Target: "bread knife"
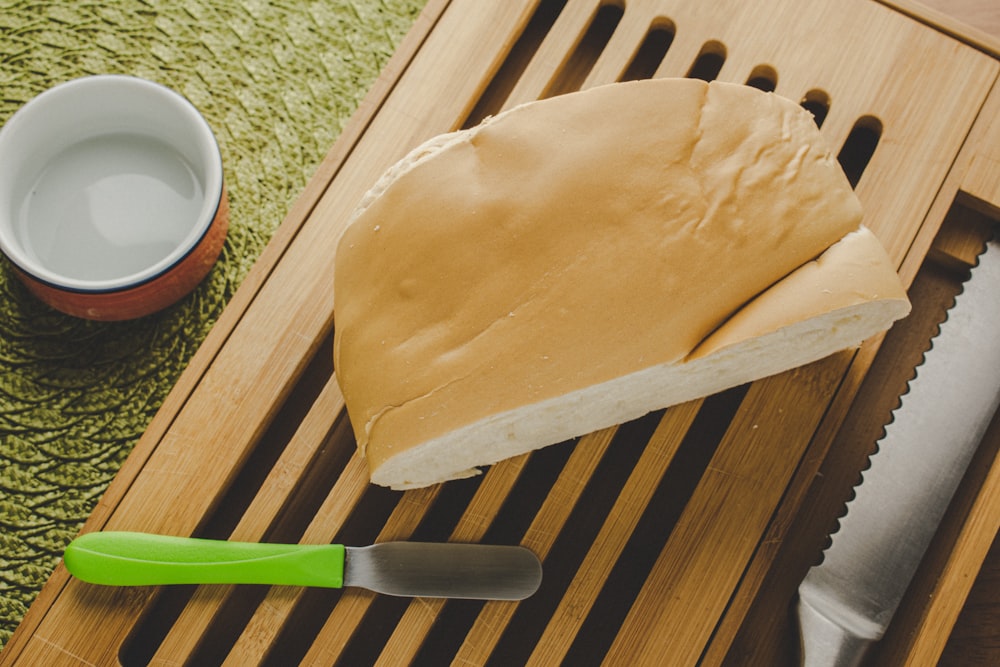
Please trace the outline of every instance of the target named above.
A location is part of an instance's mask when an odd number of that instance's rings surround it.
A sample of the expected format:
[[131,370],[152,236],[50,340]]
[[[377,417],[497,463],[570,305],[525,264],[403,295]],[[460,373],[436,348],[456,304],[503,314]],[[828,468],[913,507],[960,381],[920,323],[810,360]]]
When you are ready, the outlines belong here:
[[317,545],[254,543],[167,536],[144,533],[108,531],[83,534],[71,542],[64,552],[64,563],[70,574],[87,583],[121,586],[180,584],[261,584],[324,587],[361,587],[383,594],[411,597],[437,597],[494,600],[521,600],[533,594],[541,583],[542,571],[538,558],[525,547],[455,543],[385,542],[363,547],[349,547],[337,544]]
[[802,666],[858,666],[868,648],[883,636],[1000,402],[1000,244],[995,237],[988,244],[955,300],[886,429],[871,460],[819,565],[812,566],[798,588],[798,616],[802,647]]

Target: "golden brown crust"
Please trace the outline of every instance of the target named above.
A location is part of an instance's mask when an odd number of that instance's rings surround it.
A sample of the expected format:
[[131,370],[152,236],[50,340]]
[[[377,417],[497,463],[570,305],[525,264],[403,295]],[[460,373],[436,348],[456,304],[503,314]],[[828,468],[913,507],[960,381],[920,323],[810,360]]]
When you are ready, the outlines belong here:
[[[749,300],[860,226],[860,205],[807,113],[789,101],[743,86],[687,80],[657,80],[605,86],[520,107],[437,143],[381,184],[340,240],[335,266],[335,365],[358,441],[374,472],[399,453],[479,421],[653,367],[680,362]],[[436,459],[441,479],[465,472]]]

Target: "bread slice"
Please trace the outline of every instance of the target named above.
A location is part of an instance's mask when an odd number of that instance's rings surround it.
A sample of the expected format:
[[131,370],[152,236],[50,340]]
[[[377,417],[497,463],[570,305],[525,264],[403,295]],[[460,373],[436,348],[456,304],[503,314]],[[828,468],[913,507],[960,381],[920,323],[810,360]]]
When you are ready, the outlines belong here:
[[475,474],[482,466],[822,358],[884,330],[910,310],[906,294],[881,244],[861,223],[861,206],[808,113],[789,100],[745,86],[677,78],[608,85],[519,106],[468,130],[442,135],[419,147],[388,172],[365,197],[339,242],[335,263],[335,367],[360,450],[368,459],[373,483],[410,489]]

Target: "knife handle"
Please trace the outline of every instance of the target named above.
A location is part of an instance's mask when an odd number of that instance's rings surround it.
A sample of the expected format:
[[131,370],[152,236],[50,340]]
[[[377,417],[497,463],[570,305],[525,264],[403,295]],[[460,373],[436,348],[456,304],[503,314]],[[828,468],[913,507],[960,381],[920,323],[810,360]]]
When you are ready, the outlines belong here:
[[864,636],[855,625],[852,630],[833,620],[812,603],[809,588],[800,594],[798,605],[798,613],[801,648],[800,667],[858,667],[869,649],[878,639]]
[[122,586],[177,584],[261,584],[326,587],[339,588],[343,586],[344,558],[344,545],[306,545],[235,542],[194,538],[175,537],[133,532],[93,532],[78,537],[67,546],[64,555],[64,563],[71,574],[88,583]]

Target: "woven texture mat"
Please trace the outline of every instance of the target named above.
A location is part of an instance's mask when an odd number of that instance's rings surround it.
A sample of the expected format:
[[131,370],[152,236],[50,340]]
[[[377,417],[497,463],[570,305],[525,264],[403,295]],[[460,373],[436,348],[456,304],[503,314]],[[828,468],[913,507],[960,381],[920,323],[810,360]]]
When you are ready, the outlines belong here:
[[192,295],[162,313],[128,323],[95,323],[62,316],[33,299],[13,276],[6,259],[0,263],[0,639],[6,641],[152,417],[207,332],[419,12],[425,0],[188,0],[0,1],[0,124],[27,101],[55,84],[84,75],[107,73],[131,74],[162,83],[187,96],[208,120],[220,143],[232,207],[230,233],[218,265]]

